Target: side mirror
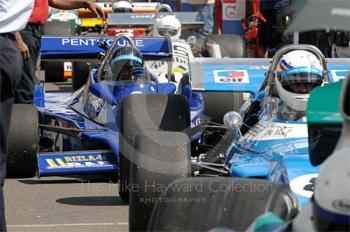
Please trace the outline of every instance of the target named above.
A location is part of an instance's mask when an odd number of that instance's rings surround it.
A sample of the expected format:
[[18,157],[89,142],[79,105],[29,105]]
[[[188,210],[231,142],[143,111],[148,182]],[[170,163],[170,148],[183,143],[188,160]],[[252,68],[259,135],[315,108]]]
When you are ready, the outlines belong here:
[[350,122],[350,72],[349,72],[346,79],[344,81],[341,97],[340,104],[341,113],[344,118],[345,121]]
[[234,111],[229,111],[231,112],[228,112],[224,115],[223,120],[224,124],[226,128],[236,130],[240,128],[243,123],[243,122],[242,118],[240,114]]
[[350,138],[350,73],[344,81],[342,90],[341,94],[340,105],[340,112],[343,117],[344,121],[343,122],[343,127],[341,136],[336,147],[336,151],[345,148],[350,148],[349,142]]

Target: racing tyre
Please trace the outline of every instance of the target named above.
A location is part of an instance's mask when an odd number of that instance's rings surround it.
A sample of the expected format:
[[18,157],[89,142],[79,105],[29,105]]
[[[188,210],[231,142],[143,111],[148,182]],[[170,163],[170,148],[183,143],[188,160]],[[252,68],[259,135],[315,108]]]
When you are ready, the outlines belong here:
[[[187,178],[175,181],[169,185],[166,191],[154,208],[148,226],[148,231],[208,231],[213,228],[228,228],[234,231],[245,231],[252,222],[259,216],[265,213],[270,212],[277,214],[278,216],[287,221],[295,217],[299,210],[298,201],[287,185],[279,184],[264,180],[254,179],[232,178],[227,177],[215,178],[202,177],[200,178]],[[191,185],[191,191],[187,188]],[[172,199],[172,201],[166,200],[167,199]]]
[[81,62],[75,61],[76,62],[72,62],[72,86],[74,90],[78,90],[81,87],[86,83],[89,76],[90,66],[89,68],[89,63],[85,62]]
[[38,151],[39,145],[38,112],[34,105],[28,104],[14,104],[12,110],[11,120],[9,132],[9,146],[7,164],[7,177],[32,177],[36,174],[37,166],[36,152]]
[[239,112],[240,109],[244,102],[243,96],[242,92],[233,93],[225,92],[204,92],[203,95],[205,106],[204,114],[210,117],[213,122],[219,123],[223,123],[223,116],[229,111],[234,111]]
[[44,71],[45,69],[45,81],[48,82],[61,82],[65,81],[64,74],[64,62],[58,61],[46,61],[42,63],[43,67]]
[[241,36],[235,35],[227,35],[211,34],[207,40],[207,42],[214,42],[220,45],[221,56],[224,57],[241,58],[245,56],[245,48],[244,41]]
[[120,146],[119,163],[118,182],[119,194],[124,202],[128,202],[129,198],[129,193],[128,189],[129,183],[129,173],[130,159],[134,151],[133,142],[135,135],[141,131],[150,130],[175,131],[180,131],[184,130],[190,126],[190,109],[187,101],[183,96],[179,95],[153,94],[132,94],[122,99],[120,106],[119,128],[120,130],[119,142]]
[[130,167],[130,186],[138,187],[135,189],[131,189],[130,194],[129,221],[130,231],[146,231],[149,217],[156,202],[162,192],[172,181],[186,177],[190,177],[191,173],[190,158],[190,140],[186,134],[179,132],[151,131],[147,131],[140,134],[136,135],[134,145],[136,151],[133,156],[133,161]]
[[[50,21],[52,22],[47,22],[42,28],[42,34],[45,36],[68,36],[73,35],[75,34],[74,27],[71,23],[67,22],[57,21]],[[42,66],[45,71],[45,81],[48,82],[61,82],[65,81],[64,74],[64,62],[58,61],[42,61]]]

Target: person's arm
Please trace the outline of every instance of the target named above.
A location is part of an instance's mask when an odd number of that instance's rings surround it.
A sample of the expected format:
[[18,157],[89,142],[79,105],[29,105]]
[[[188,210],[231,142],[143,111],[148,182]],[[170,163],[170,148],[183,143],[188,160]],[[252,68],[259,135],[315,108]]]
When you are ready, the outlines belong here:
[[25,59],[29,59],[30,55],[30,53],[27,45],[23,40],[21,35],[20,32],[16,32],[15,34],[17,45],[23,58]]
[[96,15],[105,19],[105,14],[100,6],[99,7],[96,3],[86,0],[49,0],[49,6],[60,9],[65,10],[77,9],[82,8],[87,8],[89,9],[96,14]]

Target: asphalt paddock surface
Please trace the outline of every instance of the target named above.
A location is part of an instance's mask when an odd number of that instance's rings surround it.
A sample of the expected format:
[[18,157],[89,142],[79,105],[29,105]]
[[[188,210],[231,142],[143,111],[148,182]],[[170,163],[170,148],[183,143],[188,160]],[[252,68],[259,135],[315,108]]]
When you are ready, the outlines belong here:
[[[114,176],[95,175],[97,176],[90,176],[50,177],[16,179],[6,179],[4,191],[5,195],[5,207],[8,232],[93,232],[128,231],[128,205],[124,204],[118,195],[118,187]],[[72,92],[71,83],[69,79],[68,82],[50,83],[45,84],[46,91],[55,92]]]
[[109,177],[103,176],[88,176],[86,177],[55,177],[16,179],[7,179],[5,185],[5,201],[7,226],[8,232],[45,232],[50,231],[54,232],[59,231],[85,232],[100,231],[128,231],[128,205],[124,204],[118,195],[117,182]]

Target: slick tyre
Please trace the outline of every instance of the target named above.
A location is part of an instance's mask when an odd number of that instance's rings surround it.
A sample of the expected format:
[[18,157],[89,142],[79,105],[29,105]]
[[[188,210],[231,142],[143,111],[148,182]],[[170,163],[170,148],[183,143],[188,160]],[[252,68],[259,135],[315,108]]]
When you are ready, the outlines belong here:
[[245,47],[244,42],[241,36],[235,35],[225,35],[211,34],[207,40],[207,42],[214,42],[218,44],[219,44],[222,58],[223,57],[240,58],[244,57],[245,53]]
[[120,107],[119,127],[120,131],[119,142],[120,146],[119,163],[118,182],[119,194],[124,202],[128,202],[129,198],[129,193],[128,189],[129,185],[129,176],[130,160],[134,151],[133,142],[136,134],[146,130],[176,131],[180,131],[184,130],[190,126],[190,112],[188,102],[183,96],[179,95],[153,94],[133,94],[123,98]]
[[78,90],[80,88],[87,82],[89,75],[90,68],[89,63],[85,62],[84,62],[74,61],[76,62],[72,62],[72,86],[74,90]]
[[39,138],[38,117],[38,113],[34,105],[24,104],[14,104],[12,110],[11,120],[9,132],[9,149],[7,163],[7,177],[32,177],[36,174],[37,168],[37,161],[36,156],[39,146]]
[[[42,28],[42,34],[45,36],[70,36],[75,34],[74,28],[72,24],[68,22],[56,21],[50,21],[52,22],[47,22]],[[64,62],[60,61],[42,61],[42,66],[45,71],[45,81],[48,82],[61,82],[65,81],[64,74]]]
[[42,63],[43,67],[44,71],[45,69],[45,81],[48,82],[61,82],[65,81],[64,74],[64,62],[58,61],[46,61]]
[[186,134],[179,132],[155,131],[146,131],[136,136],[134,144],[136,152],[133,158],[134,162],[131,163],[130,182],[131,186],[137,186],[137,189],[131,190],[130,195],[129,220],[130,231],[146,231],[149,217],[156,202],[163,190],[174,180],[186,177],[190,177],[191,173],[190,158],[190,140]]
[[[202,177],[198,178],[187,178],[175,181],[169,185],[166,191],[153,210],[148,226],[148,231],[208,231],[213,228],[228,228],[234,231],[245,231],[252,222],[259,216],[265,213],[270,212],[277,214],[278,216],[287,221],[293,218],[298,213],[299,209],[298,201],[287,185],[279,184],[264,180],[221,177],[223,178],[215,178]],[[181,186],[192,186],[192,191],[184,189],[181,192]],[[167,201],[161,199],[175,199],[171,202]]]
[[225,92],[204,92],[203,95],[205,106],[204,114],[210,117],[213,122],[219,123],[223,123],[223,116],[229,111],[234,111],[239,112],[240,108],[243,104],[244,103],[243,94],[242,92],[233,93]]

